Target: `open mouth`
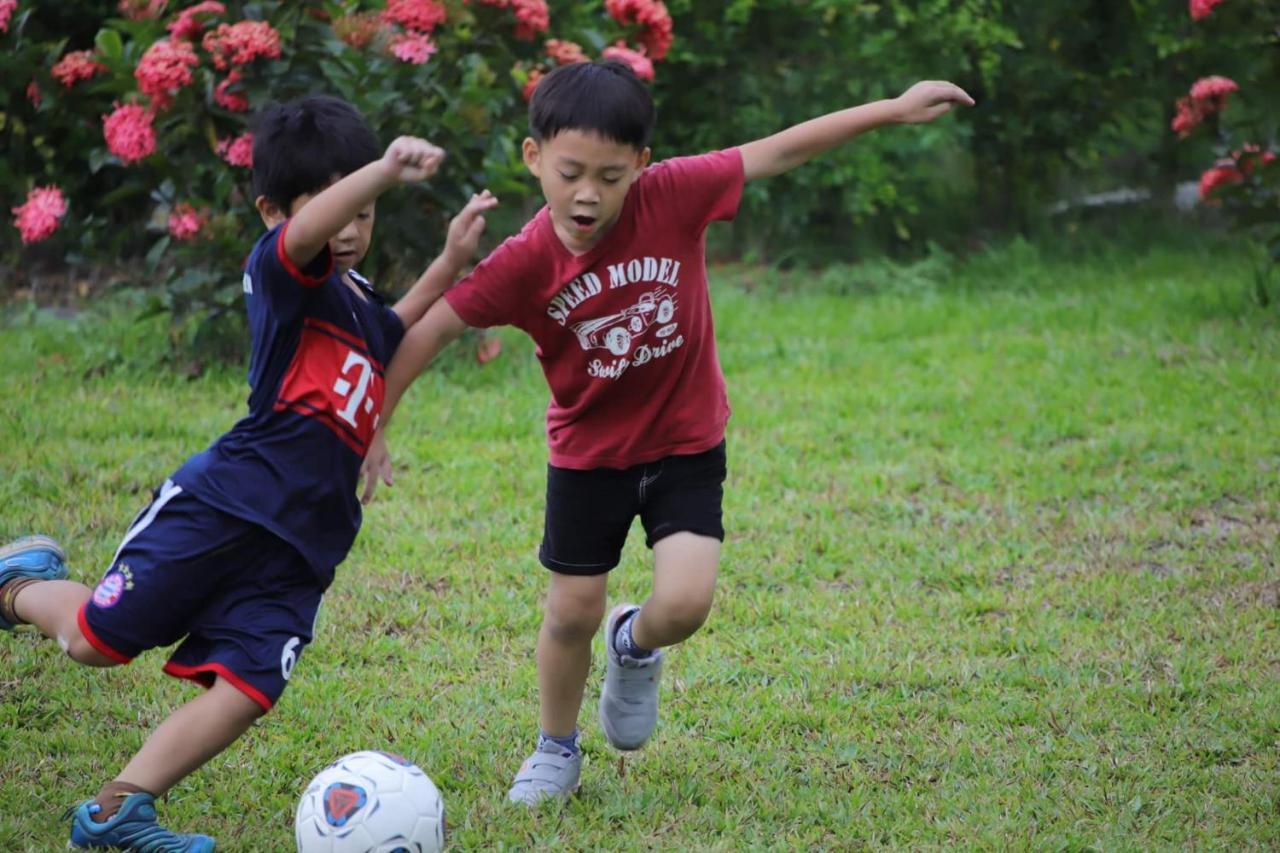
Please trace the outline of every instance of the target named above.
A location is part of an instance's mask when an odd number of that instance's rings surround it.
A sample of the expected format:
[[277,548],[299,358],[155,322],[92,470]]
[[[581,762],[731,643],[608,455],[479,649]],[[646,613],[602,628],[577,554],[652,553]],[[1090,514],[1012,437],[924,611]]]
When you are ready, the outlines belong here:
[[570,217],[580,231],[588,231],[593,227],[597,221],[595,217],[583,215],[575,215]]

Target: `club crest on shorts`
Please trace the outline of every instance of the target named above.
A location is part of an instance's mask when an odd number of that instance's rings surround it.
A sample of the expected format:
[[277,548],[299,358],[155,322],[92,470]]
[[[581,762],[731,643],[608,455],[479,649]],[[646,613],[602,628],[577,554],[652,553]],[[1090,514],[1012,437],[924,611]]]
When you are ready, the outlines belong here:
[[127,565],[122,563],[104,576],[95,589],[92,598],[94,605],[100,608],[109,608],[117,604],[125,592],[132,589],[134,585],[132,571]]

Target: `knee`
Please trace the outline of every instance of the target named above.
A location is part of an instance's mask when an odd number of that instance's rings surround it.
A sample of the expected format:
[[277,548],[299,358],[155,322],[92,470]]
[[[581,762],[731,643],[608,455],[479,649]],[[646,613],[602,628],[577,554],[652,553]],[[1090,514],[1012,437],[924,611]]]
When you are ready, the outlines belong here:
[[686,636],[691,635],[700,629],[708,618],[712,604],[712,597],[692,595],[669,600],[664,603],[657,614],[665,623],[668,631]]
[[553,638],[561,642],[576,642],[591,641],[603,618],[605,601],[601,597],[598,601],[591,597],[581,596],[557,596],[553,595],[548,597],[545,610],[544,627]]
[[57,637],[58,643],[72,660],[83,665],[95,667],[110,667],[119,665],[119,661],[108,657],[96,649],[83,635],[80,631],[76,630],[68,637]]

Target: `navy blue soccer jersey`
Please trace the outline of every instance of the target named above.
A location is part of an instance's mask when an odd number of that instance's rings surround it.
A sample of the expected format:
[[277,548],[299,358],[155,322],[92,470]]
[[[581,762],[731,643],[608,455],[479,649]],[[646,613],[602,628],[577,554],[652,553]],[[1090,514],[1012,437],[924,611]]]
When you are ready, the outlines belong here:
[[363,517],[356,493],[359,468],[378,424],[384,396],[384,369],[403,336],[404,326],[361,277],[350,275],[362,291],[358,294],[335,273],[327,246],[306,268],[298,268],[283,251],[286,223],[269,231],[256,242],[245,268],[243,287],[252,337],[249,382],[248,414],[204,452],[189,459],[171,478],[186,491],[215,508],[266,528],[299,550],[325,586],[331,582],[335,567],[346,557]]

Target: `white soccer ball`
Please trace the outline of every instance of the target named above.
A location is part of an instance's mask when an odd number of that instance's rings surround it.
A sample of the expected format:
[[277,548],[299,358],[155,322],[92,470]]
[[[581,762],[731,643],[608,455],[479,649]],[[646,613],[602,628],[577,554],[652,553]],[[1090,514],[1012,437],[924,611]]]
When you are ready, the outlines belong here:
[[421,769],[406,759],[387,752],[363,751],[344,756],[320,772],[307,786],[296,811],[295,832],[298,853],[428,853],[443,850],[445,841],[445,818],[442,798],[434,783]]

